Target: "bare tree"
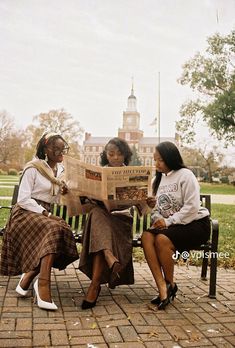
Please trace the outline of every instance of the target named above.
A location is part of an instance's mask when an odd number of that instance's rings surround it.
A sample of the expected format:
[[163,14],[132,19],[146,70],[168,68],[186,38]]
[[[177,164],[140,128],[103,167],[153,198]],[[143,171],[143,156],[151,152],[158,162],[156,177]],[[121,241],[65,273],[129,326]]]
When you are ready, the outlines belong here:
[[45,113],[41,113],[33,118],[33,121],[35,121],[39,123],[39,127],[40,127],[42,131],[47,131],[60,132],[66,139],[70,139],[71,142],[78,141],[83,133],[84,132],[80,125],[79,121],[76,121],[71,114],[67,112],[62,108],[63,109],[53,110],[48,111],[50,112]]
[[42,134],[48,131],[60,133],[65,139],[69,143],[70,149],[70,155],[79,159],[80,147],[78,142],[82,135],[84,131],[80,125],[79,121],[76,121],[71,114],[67,112],[62,108],[57,110],[51,110],[46,113],[41,113],[33,117],[33,122],[37,123],[37,125],[32,124],[27,127],[26,132],[27,135],[25,144],[26,148],[26,159],[29,160],[32,156],[35,149],[36,144]]
[[17,163],[17,166],[20,166],[22,159],[21,147],[22,139],[22,135],[20,131],[16,131],[14,128],[14,121],[12,117],[4,110],[0,111],[0,144],[1,142],[0,151],[0,163],[4,165],[10,165],[10,163]]
[[185,164],[190,168],[191,168],[197,177],[203,177],[207,172],[209,182],[213,182],[213,174],[218,171],[223,159],[224,155],[219,151],[218,146],[209,146],[208,142],[203,141],[198,144],[198,147],[181,147],[181,151]]
[[199,153],[200,153],[203,160],[202,164],[202,166],[204,161],[204,166],[206,167],[208,174],[208,178],[209,182],[213,183],[213,173],[218,170],[219,167],[223,159],[223,154],[219,151],[217,146],[213,146],[212,149],[208,150],[207,147],[208,144],[204,144],[204,146],[199,148]]

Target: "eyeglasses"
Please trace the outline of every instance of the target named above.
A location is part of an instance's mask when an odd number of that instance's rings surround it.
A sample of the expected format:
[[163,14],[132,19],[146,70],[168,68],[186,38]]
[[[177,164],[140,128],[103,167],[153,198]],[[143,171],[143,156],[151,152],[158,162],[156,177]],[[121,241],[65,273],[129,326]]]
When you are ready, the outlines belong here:
[[55,149],[48,147],[48,149],[52,151],[55,156],[59,156],[60,154],[64,155],[68,154],[69,150],[69,147],[66,147],[60,150],[61,149]]

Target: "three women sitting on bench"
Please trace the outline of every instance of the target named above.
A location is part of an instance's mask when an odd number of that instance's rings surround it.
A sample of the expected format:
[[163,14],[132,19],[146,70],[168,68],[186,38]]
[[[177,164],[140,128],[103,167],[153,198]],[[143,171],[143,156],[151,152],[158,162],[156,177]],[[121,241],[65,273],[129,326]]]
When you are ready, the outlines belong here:
[[[31,282],[39,273],[39,277],[34,284],[38,307],[55,310],[57,307],[51,298],[50,281],[52,267],[63,269],[70,263],[79,258],[74,237],[70,228],[63,219],[50,214],[50,204],[55,202],[60,187],[61,193],[66,193],[66,187],[59,179],[63,171],[61,163],[68,148],[66,141],[58,134],[44,134],[37,146],[37,159],[29,163],[24,170],[20,185],[17,205],[12,210],[11,215],[4,234],[1,258],[0,273],[4,275],[22,275],[16,290],[21,296],[26,296]],[[152,209],[151,218],[151,226],[148,230],[143,232],[142,241],[145,256],[157,286],[159,295],[151,301],[160,309],[164,309],[176,295],[177,287],[173,280],[174,268],[174,254],[176,250],[181,252],[199,248],[202,243],[206,243],[210,234],[209,210],[200,206],[200,192],[199,185],[194,175],[184,164],[178,148],[172,142],[163,142],[156,146],[154,157],[156,164],[156,176],[153,183],[153,193],[155,197],[148,197],[147,202]],[[101,284],[108,283],[111,289],[118,285],[134,283],[134,275],[132,259],[132,228],[133,218],[123,212],[109,213],[100,202],[95,201],[85,226],[79,269],[92,280],[82,304],[82,309],[87,309],[95,306],[101,289]],[[101,165],[113,167],[124,166],[130,163],[132,153],[129,146],[123,139],[114,138],[109,141],[101,155]]]

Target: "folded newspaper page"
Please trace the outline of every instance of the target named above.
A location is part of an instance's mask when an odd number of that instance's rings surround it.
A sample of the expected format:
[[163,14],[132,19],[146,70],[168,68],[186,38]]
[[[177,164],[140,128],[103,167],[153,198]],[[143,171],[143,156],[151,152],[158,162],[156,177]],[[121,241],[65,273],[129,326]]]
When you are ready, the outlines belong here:
[[146,198],[151,195],[152,167],[138,166],[108,167],[104,167],[87,164],[81,161],[64,155],[65,177],[65,181],[69,188],[69,195],[64,195],[67,200],[68,212],[70,216],[86,212],[87,204],[82,204],[82,201],[86,196],[88,199],[102,201],[108,211],[121,210],[135,205],[138,206],[139,213],[143,213],[147,205],[146,202]]

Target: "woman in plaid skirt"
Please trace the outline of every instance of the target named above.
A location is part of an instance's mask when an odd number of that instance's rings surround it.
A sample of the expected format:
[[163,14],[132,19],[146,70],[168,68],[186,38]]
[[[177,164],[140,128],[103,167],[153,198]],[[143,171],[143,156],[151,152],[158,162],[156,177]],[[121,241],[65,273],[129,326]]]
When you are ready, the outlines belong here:
[[62,165],[63,155],[67,153],[69,148],[67,143],[59,134],[53,133],[47,133],[42,136],[37,145],[36,154],[36,158],[25,166],[20,182],[17,204],[13,208],[4,233],[1,257],[0,269],[0,273],[4,275],[13,276],[21,274],[20,280],[16,288],[16,292],[22,296],[26,296],[30,285],[34,278],[39,274],[39,278],[35,281],[34,286],[38,306],[43,309],[56,310],[57,308],[51,297],[51,268],[65,269],[67,265],[79,258],[74,237],[69,225],[60,217],[54,216],[50,213],[52,203],[56,203],[60,194],[64,194],[68,191],[65,183],[61,180],[64,170]]

